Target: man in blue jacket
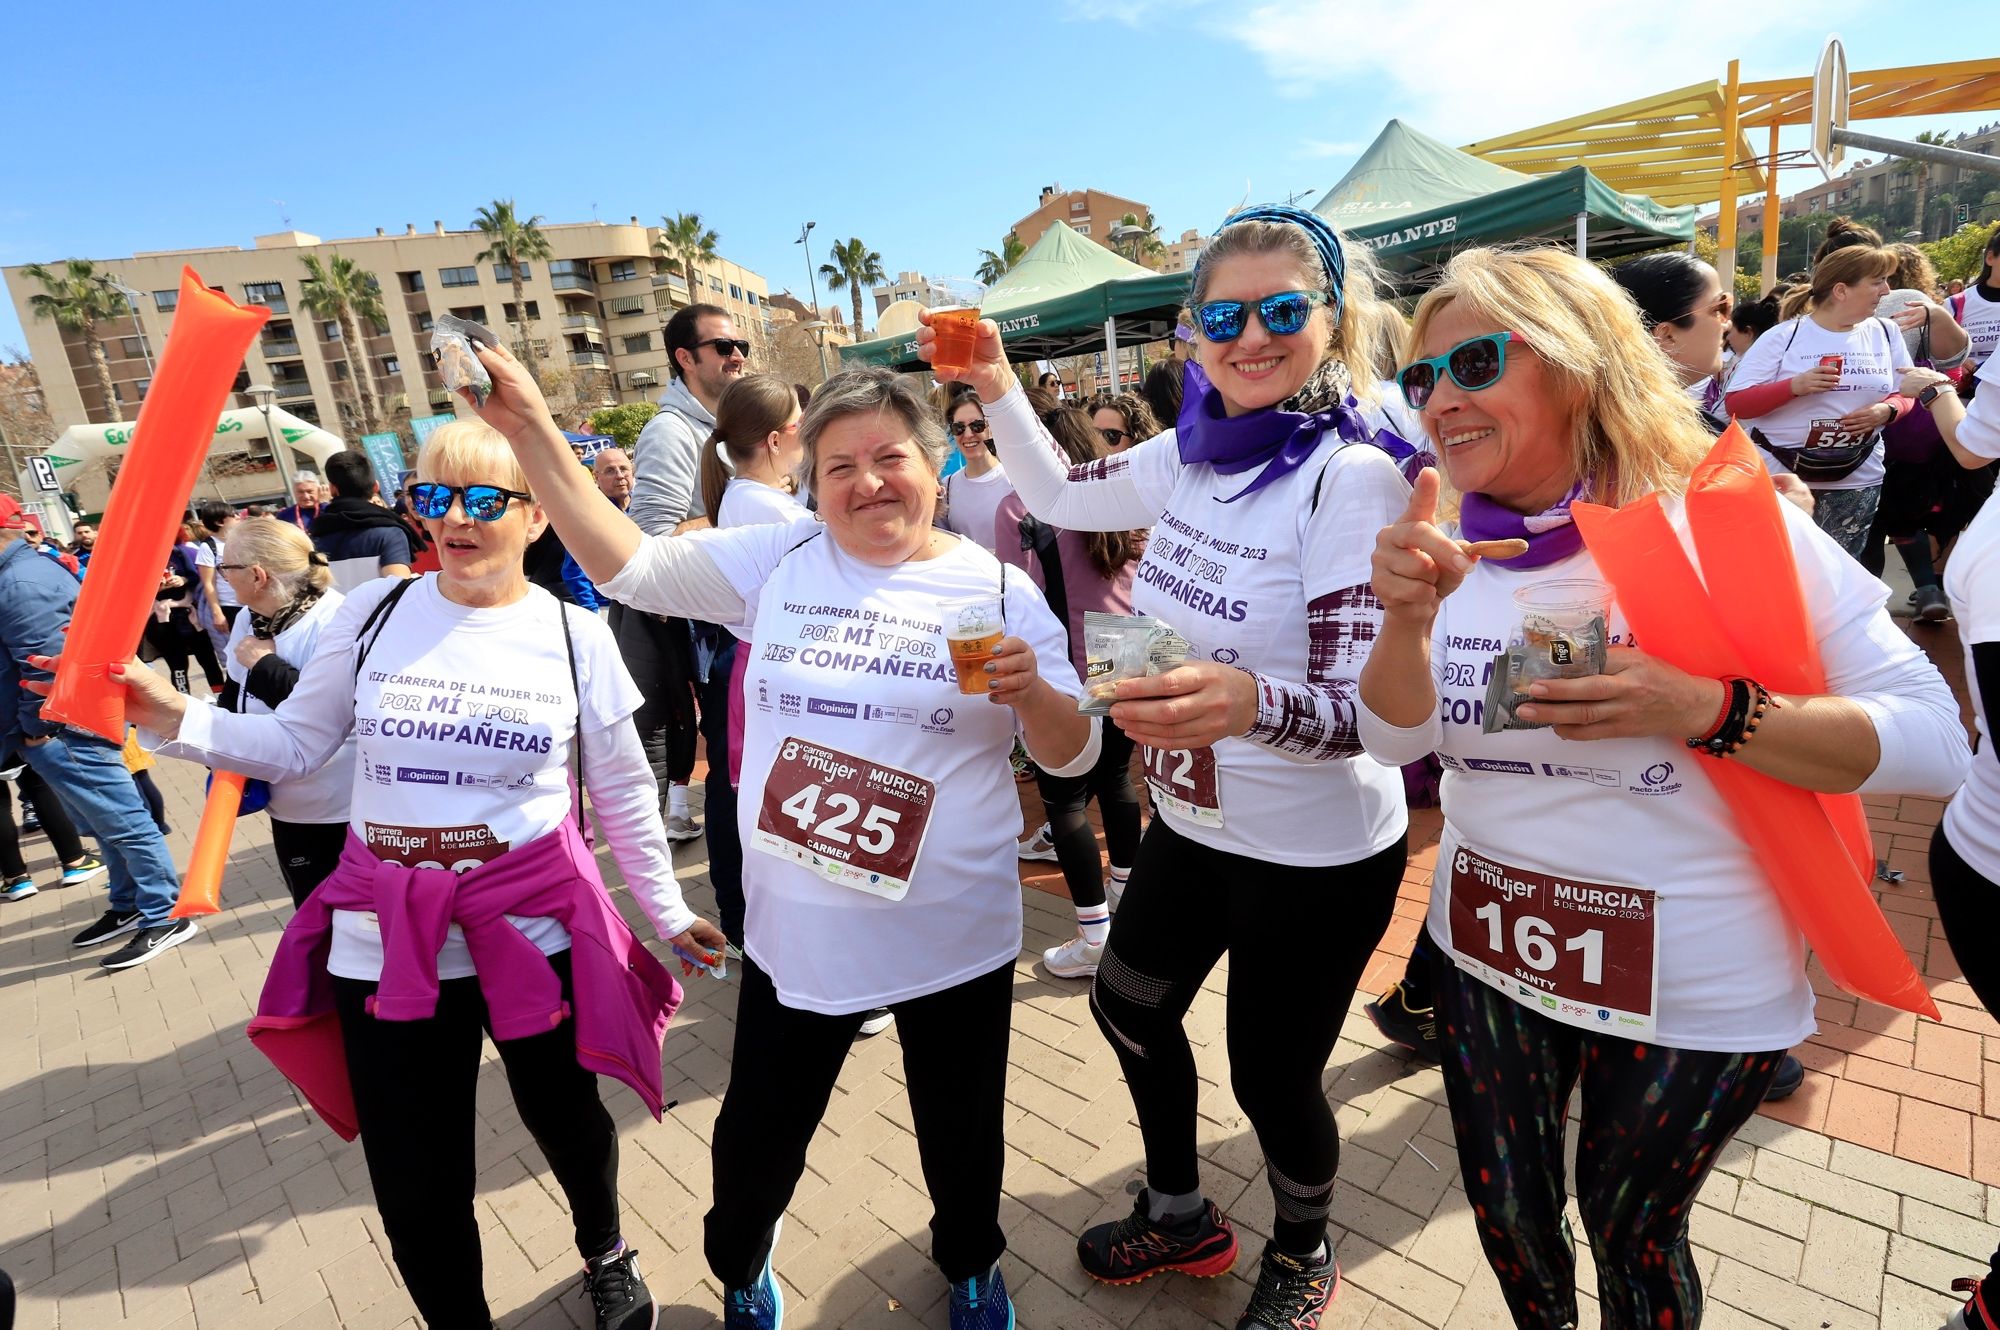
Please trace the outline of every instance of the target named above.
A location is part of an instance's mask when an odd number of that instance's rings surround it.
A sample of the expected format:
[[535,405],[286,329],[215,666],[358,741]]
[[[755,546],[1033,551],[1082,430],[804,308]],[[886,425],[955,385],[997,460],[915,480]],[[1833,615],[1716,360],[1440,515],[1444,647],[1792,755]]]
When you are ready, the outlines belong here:
[[71,940],[79,949],[131,934],[127,943],[100,963],[109,970],[137,967],[199,931],[193,921],[167,918],[178,894],[178,878],[169,852],[122,760],[120,747],[94,735],[52,724],[40,715],[41,698],[19,686],[22,679],[48,680],[49,672],[29,665],[29,658],[58,655],[80,585],[65,568],[37,554],[24,538],[27,525],[18,501],[0,494],[0,699],[13,699],[0,708],[0,748],[13,747],[57,795],[80,829],[96,838],[109,872],[109,906],[100,919]]

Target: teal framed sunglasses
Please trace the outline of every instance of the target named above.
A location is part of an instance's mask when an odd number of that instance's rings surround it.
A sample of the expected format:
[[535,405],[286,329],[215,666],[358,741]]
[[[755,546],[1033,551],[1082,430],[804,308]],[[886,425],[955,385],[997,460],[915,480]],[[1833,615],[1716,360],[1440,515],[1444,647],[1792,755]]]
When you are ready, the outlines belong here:
[[1406,402],[1412,410],[1422,410],[1437,386],[1440,370],[1464,391],[1474,392],[1490,387],[1504,374],[1506,362],[1506,345],[1512,341],[1526,342],[1516,333],[1503,331],[1473,337],[1459,343],[1440,355],[1406,365],[1397,372],[1396,380]]
[[[1326,293],[1319,291],[1289,291],[1269,295],[1254,303],[1259,319],[1270,333],[1281,336],[1296,334],[1306,326],[1314,308],[1328,300]],[[1198,324],[1205,339],[1212,342],[1229,342],[1239,337],[1245,328],[1252,303],[1239,301],[1212,301],[1200,305],[1195,311]]]
[[510,500],[531,501],[531,495],[497,486],[478,484],[459,487],[427,482],[412,485],[408,492],[412,508],[418,517],[427,520],[440,520],[447,514],[455,496],[459,498],[468,517],[479,522],[495,522],[505,514]]

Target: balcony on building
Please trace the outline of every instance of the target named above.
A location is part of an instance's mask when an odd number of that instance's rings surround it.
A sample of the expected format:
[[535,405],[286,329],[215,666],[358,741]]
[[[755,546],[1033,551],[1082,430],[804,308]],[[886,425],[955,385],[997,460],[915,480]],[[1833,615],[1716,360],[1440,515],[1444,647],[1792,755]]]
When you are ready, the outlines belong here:
[[587,313],[568,313],[562,317],[562,327],[566,330],[581,330],[587,332],[602,332],[601,322],[595,314]]
[[581,260],[552,260],[548,265],[550,285],[558,292],[572,291],[595,295],[597,287],[588,262]]
[[302,379],[299,380],[279,380],[275,385],[277,398],[285,400],[293,400],[309,398],[313,395],[312,385],[307,381]]
[[244,283],[244,303],[264,305],[273,315],[290,313],[282,282]]
[[581,368],[602,369],[609,369],[609,357],[604,353],[595,349],[571,347],[569,354],[571,363]]

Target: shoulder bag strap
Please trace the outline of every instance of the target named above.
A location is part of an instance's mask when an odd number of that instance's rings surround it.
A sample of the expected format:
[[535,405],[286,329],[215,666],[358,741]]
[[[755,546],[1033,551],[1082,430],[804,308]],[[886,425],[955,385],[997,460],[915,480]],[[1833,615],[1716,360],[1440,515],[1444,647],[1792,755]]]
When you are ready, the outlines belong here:
[[[368,655],[386,627],[387,619],[402,596],[421,578],[412,577],[400,581],[377,605],[366,617],[356,635],[357,646],[355,664],[355,674],[357,679]],[[368,629],[375,628],[374,636],[368,637]]]

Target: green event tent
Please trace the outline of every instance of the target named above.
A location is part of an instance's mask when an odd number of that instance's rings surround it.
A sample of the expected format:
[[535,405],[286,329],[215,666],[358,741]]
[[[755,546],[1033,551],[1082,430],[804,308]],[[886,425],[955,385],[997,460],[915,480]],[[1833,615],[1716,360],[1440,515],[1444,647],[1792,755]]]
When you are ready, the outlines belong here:
[[1642,195],[1620,193],[1581,166],[1545,176],[1522,174],[1446,145],[1392,119],[1344,177],[1314,205],[1314,211],[1371,249],[1390,279],[1406,291],[1426,286],[1455,251],[1465,248],[1540,238],[1569,238],[1593,258],[1611,257],[1690,241],[1694,235],[1696,208],[1663,206]]
[[[1059,358],[1108,350],[1115,356],[1118,345],[1162,340],[1170,336],[1187,290],[1189,275],[1153,273],[1056,222],[981,300],[982,314],[998,322],[1009,358],[1016,361]],[[872,364],[913,371],[927,367],[916,355],[914,333],[841,347],[844,365]]]

